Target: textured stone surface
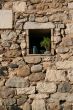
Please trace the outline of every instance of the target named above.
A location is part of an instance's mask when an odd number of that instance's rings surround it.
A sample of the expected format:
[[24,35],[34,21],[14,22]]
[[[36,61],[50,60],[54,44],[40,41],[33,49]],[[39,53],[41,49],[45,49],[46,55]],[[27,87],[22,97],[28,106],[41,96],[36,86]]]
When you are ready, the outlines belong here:
[[33,94],[29,95],[29,98],[34,99],[44,99],[49,97],[49,95],[45,94]]
[[31,68],[31,72],[35,72],[33,73],[37,72],[41,72],[42,70],[42,65],[38,64],[39,65],[33,65]]
[[31,105],[29,103],[25,102],[25,104],[20,107],[24,110],[31,110]]
[[12,20],[12,10],[0,10],[0,29],[12,29],[12,23],[13,25]]
[[34,100],[32,104],[32,110],[46,110],[45,105],[45,103],[43,99],[39,100]]
[[39,82],[38,84],[37,82],[37,87],[36,87],[38,91],[38,92],[43,93],[52,93],[56,92],[56,84],[55,83],[43,82]]
[[28,80],[23,78],[14,76],[15,77],[10,78],[6,81],[5,86],[10,87],[19,87],[17,88],[21,87],[20,88],[24,87],[28,87],[29,85],[29,84]]
[[57,70],[47,69],[45,80],[52,81],[65,81],[66,80],[65,76],[65,72],[61,70]]

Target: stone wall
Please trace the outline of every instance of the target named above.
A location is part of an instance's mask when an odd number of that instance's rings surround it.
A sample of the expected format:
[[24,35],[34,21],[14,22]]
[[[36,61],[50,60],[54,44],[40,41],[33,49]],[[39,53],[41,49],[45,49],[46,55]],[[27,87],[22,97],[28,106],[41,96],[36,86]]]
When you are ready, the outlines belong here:
[[[73,110],[73,0],[20,0],[1,0],[0,3],[0,110]],[[50,28],[52,31],[52,37],[51,35],[53,41],[52,45],[53,49],[53,55],[27,55],[27,50],[29,43],[27,38],[29,37],[28,32],[28,30],[32,28],[36,30],[36,27],[41,28]]]

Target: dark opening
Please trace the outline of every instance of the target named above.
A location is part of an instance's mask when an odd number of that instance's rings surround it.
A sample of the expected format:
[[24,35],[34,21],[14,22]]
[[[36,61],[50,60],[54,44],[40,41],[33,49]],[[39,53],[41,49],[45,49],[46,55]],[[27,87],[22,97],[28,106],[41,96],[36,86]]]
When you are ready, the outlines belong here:
[[[45,37],[49,37],[51,42],[51,30],[45,29],[36,29],[34,30],[29,30],[29,54],[45,54],[43,53],[47,50],[43,47],[42,48],[40,44],[41,42],[44,38]],[[49,52],[51,49],[51,45],[50,43],[50,47]]]

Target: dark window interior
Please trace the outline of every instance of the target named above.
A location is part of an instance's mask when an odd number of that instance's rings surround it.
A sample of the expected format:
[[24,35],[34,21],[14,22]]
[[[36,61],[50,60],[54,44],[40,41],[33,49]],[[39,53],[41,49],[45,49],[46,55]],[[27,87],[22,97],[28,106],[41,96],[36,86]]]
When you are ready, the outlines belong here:
[[[29,54],[44,54],[45,50],[45,48],[43,47],[41,47],[40,43],[43,39],[45,37],[49,37],[51,40],[51,30],[45,29],[38,29],[40,30],[36,29],[32,29],[34,30],[29,30]],[[35,50],[37,51],[34,51]]]

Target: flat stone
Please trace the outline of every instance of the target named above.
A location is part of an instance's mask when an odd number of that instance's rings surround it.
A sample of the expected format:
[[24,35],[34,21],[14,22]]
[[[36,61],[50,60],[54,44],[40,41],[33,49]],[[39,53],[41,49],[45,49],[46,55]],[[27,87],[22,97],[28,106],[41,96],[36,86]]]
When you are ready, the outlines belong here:
[[24,94],[34,94],[35,92],[35,86],[29,86],[31,87],[20,88],[16,88],[17,92],[17,95]]
[[12,29],[13,20],[12,19],[12,10],[0,10],[0,29]]
[[24,12],[27,8],[26,2],[20,1],[17,1],[13,2],[13,11],[16,12]]
[[31,72],[35,73],[36,72],[41,72],[42,70],[42,65],[38,64],[39,65],[33,65],[31,68]]
[[29,95],[29,98],[32,99],[42,99],[49,98],[49,95],[45,94],[46,93],[42,94],[38,93],[40,94],[33,94]]
[[38,92],[43,93],[52,93],[56,92],[56,84],[55,83],[43,82],[38,82],[36,87],[38,91]]
[[32,57],[28,56],[30,57],[24,57],[25,62],[31,64],[36,64],[41,62],[41,58],[36,56],[37,57],[33,56],[34,57],[30,56]]
[[57,69],[66,69],[73,68],[73,61],[69,61],[65,60],[67,61],[60,61],[56,62],[56,65]]
[[54,24],[50,22],[44,23],[31,22],[26,22],[24,25],[24,29],[50,29],[55,28],[55,25]]
[[45,80],[50,81],[65,81],[66,80],[65,76],[65,72],[62,70],[57,70],[47,69]]
[[17,77],[15,76],[10,78],[6,81],[5,86],[8,87],[13,87],[22,88],[30,86],[29,85],[29,81],[26,79],[19,77]]
[[40,2],[42,0],[30,0],[31,2],[31,3],[35,4]]
[[17,76],[24,77],[28,76],[29,74],[30,76],[30,69],[28,65],[25,65],[21,67],[16,70],[16,72]]
[[44,79],[45,77],[45,75],[41,72],[37,73],[33,73],[29,76],[29,80],[32,82],[36,82]]
[[45,105],[45,103],[43,99],[39,99],[41,100],[34,100],[32,104],[32,110],[46,110]]

